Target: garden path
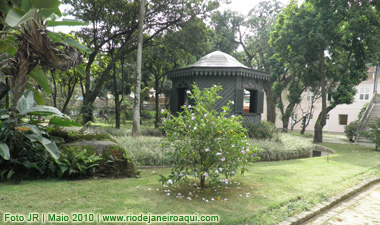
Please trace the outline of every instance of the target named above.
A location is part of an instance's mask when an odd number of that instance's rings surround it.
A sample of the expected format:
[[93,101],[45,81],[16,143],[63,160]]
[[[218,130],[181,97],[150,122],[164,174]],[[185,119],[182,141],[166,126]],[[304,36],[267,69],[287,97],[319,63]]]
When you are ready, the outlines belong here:
[[370,188],[354,197],[340,203],[326,212],[311,220],[304,224],[317,225],[358,225],[362,225],[366,224],[371,225],[380,224],[380,218],[379,214],[380,210],[380,184],[376,184]]

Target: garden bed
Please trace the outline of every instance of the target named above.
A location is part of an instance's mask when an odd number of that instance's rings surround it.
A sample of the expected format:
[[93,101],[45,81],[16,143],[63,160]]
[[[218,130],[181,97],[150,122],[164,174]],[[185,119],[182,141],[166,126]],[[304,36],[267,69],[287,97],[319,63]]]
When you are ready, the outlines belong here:
[[[170,173],[170,168],[158,168],[142,170],[140,179],[93,179],[74,181],[58,181],[54,180],[42,181],[30,181],[22,182],[18,185],[7,183],[0,184],[0,215],[4,215],[5,212],[27,214],[31,211],[41,213],[53,212],[69,214],[75,212],[82,212],[106,214],[133,214],[146,213],[167,215],[167,213],[176,214],[220,215],[220,224],[276,224],[295,214],[309,209],[333,195],[337,194],[363,180],[380,174],[380,154],[371,148],[351,145],[329,144],[323,145],[333,149],[337,152],[327,161],[324,157],[272,162],[258,162],[253,165],[244,176],[236,176],[228,188],[208,189],[202,192],[192,185],[178,190],[178,186],[164,187],[158,182],[159,174],[166,174]],[[190,190],[193,194],[191,200],[187,200]],[[179,193],[186,197],[182,198],[176,197]]]

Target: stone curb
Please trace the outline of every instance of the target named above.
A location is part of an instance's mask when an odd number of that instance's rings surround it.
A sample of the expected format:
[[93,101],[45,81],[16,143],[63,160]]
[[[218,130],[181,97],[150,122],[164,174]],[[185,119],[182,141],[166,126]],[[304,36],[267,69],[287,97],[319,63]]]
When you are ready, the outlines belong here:
[[323,213],[328,210],[335,206],[339,203],[353,196],[374,184],[380,182],[380,177],[376,177],[371,179],[365,180],[359,184],[343,192],[343,193],[336,196],[331,197],[328,201],[321,203],[320,203],[315,206],[309,211],[305,211],[301,213],[297,214],[290,218],[278,224],[281,225],[298,225],[302,224],[311,219],[319,214]]

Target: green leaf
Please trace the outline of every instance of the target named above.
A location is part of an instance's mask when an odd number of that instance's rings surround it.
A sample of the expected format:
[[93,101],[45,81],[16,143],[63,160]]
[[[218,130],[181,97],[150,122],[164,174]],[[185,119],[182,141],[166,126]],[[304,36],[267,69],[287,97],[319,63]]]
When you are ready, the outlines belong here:
[[51,154],[53,158],[58,159],[59,157],[59,151],[55,143],[48,139],[43,137],[42,140],[41,144],[45,147],[47,151]]
[[33,9],[29,10],[26,14],[23,10],[15,8],[14,8],[12,9],[11,9],[7,15],[5,21],[9,26],[14,27],[15,27],[27,21],[32,18],[33,18],[35,11],[35,9]]
[[87,76],[86,75],[85,69],[83,65],[81,64],[80,64],[76,66],[76,68],[78,71],[82,76],[83,77]]
[[61,3],[60,1],[56,0],[29,0],[30,2],[35,8],[40,9],[48,9],[57,8]]
[[91,53],[92,51],[87,47],[83,45],[72,39],[66,38],[68,39],[63,40],[63,42],[64,42],[79,49],[79,50],[83,51],[87,53]]
[[8,145],[2,142],[0,142],[0,156],[2,156],[5,160],[9,160],[10,158],[10,154],[9,150]]
[[36,90],[30,82],[27,83],[27,88],[32,91],[34,95],[34,99],[37,104],[40,105],[45,105],[45,102],[43,97],[40,92],[41,91]]
[[12,35],[8,35],[1,41],[8,45],[8,49],[6,50],[9,55],[14,56],[17,51],[16,47],[18,44],[16,39],[17,38]]
[[49,106],[37,105],[25,111],[23,112],[25,113],[21,113],[22,115],[26,114],[31,115],[44,116],[55,115],[61,117],[63,117],[64,116],[62,112],[60,112],[57,108]]
[[82,125],[78,123],[77,123],[69,118],[55,118],[57,117],[53,118],[49,121],[50,126],[51,125],[66,127],[74,127],[72,126],[78,127],[82,127]]
[[24,94],[19,100],[17,103],[17,110],[18,110],[20,114],[26,114],[27,110],[28,110],[33,107],[34,103],[34,95],[32,91],[31,90],[27,90]]
[[10,46],[6,43],[2,41],[0,41],[0,53],[8,50]]
[[40,140],[37,135],[33,134],[26,134],[28,135],[24,135],[32,142],[36,142]]
[[29,1],[30,0],[22,0],[21,7],[21,9],[25,11],[29,11],[32,7],[32,6]]
[[85,26],[89,25],[88,23],[77,20],[66,20],[58,21],[48,20],[47,22],[47,26],[51,27],[56,26]]
[[4,13],[2,14],[5,15],[8,13],[9,9],[7,6],[7,1],[5,0],[0,0],[0,11]]
[[51,88],[50,90],[49,82],[46,76],[46,75],[42,69],[38,68],[37,68],[30,72],[30,76],[39,84],[46,93],[51,94]]
[[15,175],[15,171],[13,169],[9,171],[7,176],[7,180],[9,180],[12,176],[14,173]]
[[62,36],[58,33],[52,32],[48,32],[48,35],[50,39],[54,42],[62,41]]
[[41,10],[41,14],[46,17],[46,18],[51,16],[52,14],[56,14],[57,16],[62,17],[62,14],[59,8],[54,8],[52,9],[45,9]]
[[39,141],[40,140],[41,142],[42,138],[42,133],[38,127],[34,125],[28,124],[26,124],[21,126],[29,128],[37,137]]
[[39,91],[34,89],[32,90],[34,93],[34,98],[35,102],[39,105],[45,105],[45,102],[43,97]]

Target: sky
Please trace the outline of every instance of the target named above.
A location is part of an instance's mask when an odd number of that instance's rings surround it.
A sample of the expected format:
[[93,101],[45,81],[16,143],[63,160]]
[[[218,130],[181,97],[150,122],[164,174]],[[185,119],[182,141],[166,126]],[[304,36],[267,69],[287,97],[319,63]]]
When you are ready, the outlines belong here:
[[[231,0],[231,4],[221,6],[222,9],[228,8],[226,9],[232,9],[230,10],[235,11],[239,12],[244,15],[247,15],[250,10],[260,2],[264,0]],[[290,1],[291,0],[277,0],[283,3],[283,5],[287,5]]]

